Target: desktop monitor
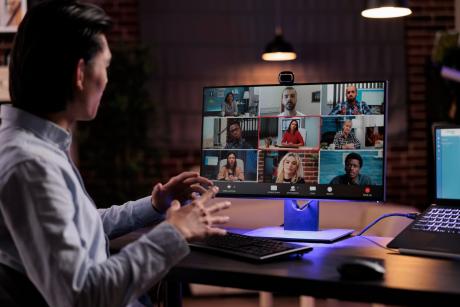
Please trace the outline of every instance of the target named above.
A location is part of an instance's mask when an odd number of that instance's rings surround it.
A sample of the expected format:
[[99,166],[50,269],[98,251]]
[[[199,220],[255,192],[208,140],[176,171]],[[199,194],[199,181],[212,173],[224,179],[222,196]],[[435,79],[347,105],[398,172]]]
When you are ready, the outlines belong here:
[[[284,228],[274,227],[254,231],[253,235],[284,239],[315,241],[332,241],[350,234],[354,230],[318,230],[319,207],[318,200],[385,201],[385,166],[387,81],[359,81],[355,82],[334,82],[285,85],[249,85],[204,87],[203,92],[203,111],[201,175],[211,179],[220,188],[219,197],[271,198],[285,199]],[[298,200],[308,200],[305,204]]]

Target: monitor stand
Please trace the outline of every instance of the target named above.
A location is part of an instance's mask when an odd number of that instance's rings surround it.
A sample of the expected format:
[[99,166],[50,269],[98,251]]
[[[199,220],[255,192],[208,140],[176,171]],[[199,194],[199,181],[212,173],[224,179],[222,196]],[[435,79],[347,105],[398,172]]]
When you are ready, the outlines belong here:
[[331,229],[319,230],[319,200],[309,200],[303,205],[299,205],[299,200],[293,199],[284,199],[284,227],[264,227],[245,233],[245,235],[268,238],[287,241],[299,241],[308,242],[331,243],[348,236],[352,234],[354,230],[350,229]]

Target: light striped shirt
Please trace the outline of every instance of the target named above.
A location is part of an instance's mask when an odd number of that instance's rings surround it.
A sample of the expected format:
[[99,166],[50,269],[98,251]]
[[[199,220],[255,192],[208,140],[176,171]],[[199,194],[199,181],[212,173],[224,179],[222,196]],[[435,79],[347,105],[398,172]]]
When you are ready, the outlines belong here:
[[189,252],[188,246],[176,229],[167,222],[163,222],[136,241],[126,246],[116,255],[108,256],[107,237],[111,238],[164,218],[153,210],[150,197],[102,210],[97,210],[85,189],[81,178],[68,153],[72,135],[53,123],[16,108],[3,105],[1,109],[0,142],[0,262],[26,274],[50,306],[135,306],[138,298],[163,277],[169,269]]

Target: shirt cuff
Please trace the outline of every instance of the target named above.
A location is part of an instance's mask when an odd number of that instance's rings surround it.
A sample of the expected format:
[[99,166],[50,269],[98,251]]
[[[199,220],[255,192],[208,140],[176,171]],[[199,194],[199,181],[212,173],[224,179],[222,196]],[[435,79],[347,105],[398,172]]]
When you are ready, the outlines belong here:
[[134,200],[133,214],[137,222],[138,220],[141,224],[146,225],[161,221],[165,219],[165,214],[162,214],[155,210],[151,202],[151,196],[148,196],[135,201]]

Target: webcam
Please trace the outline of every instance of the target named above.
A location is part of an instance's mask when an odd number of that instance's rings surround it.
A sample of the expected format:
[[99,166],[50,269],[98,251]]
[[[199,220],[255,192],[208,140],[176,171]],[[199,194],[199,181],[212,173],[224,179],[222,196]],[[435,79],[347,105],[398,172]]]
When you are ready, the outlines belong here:
[[285,85],[293,85],[295,80],[294,73],[290,71],[283,71],[279,73],[278,80],[280,84]]

